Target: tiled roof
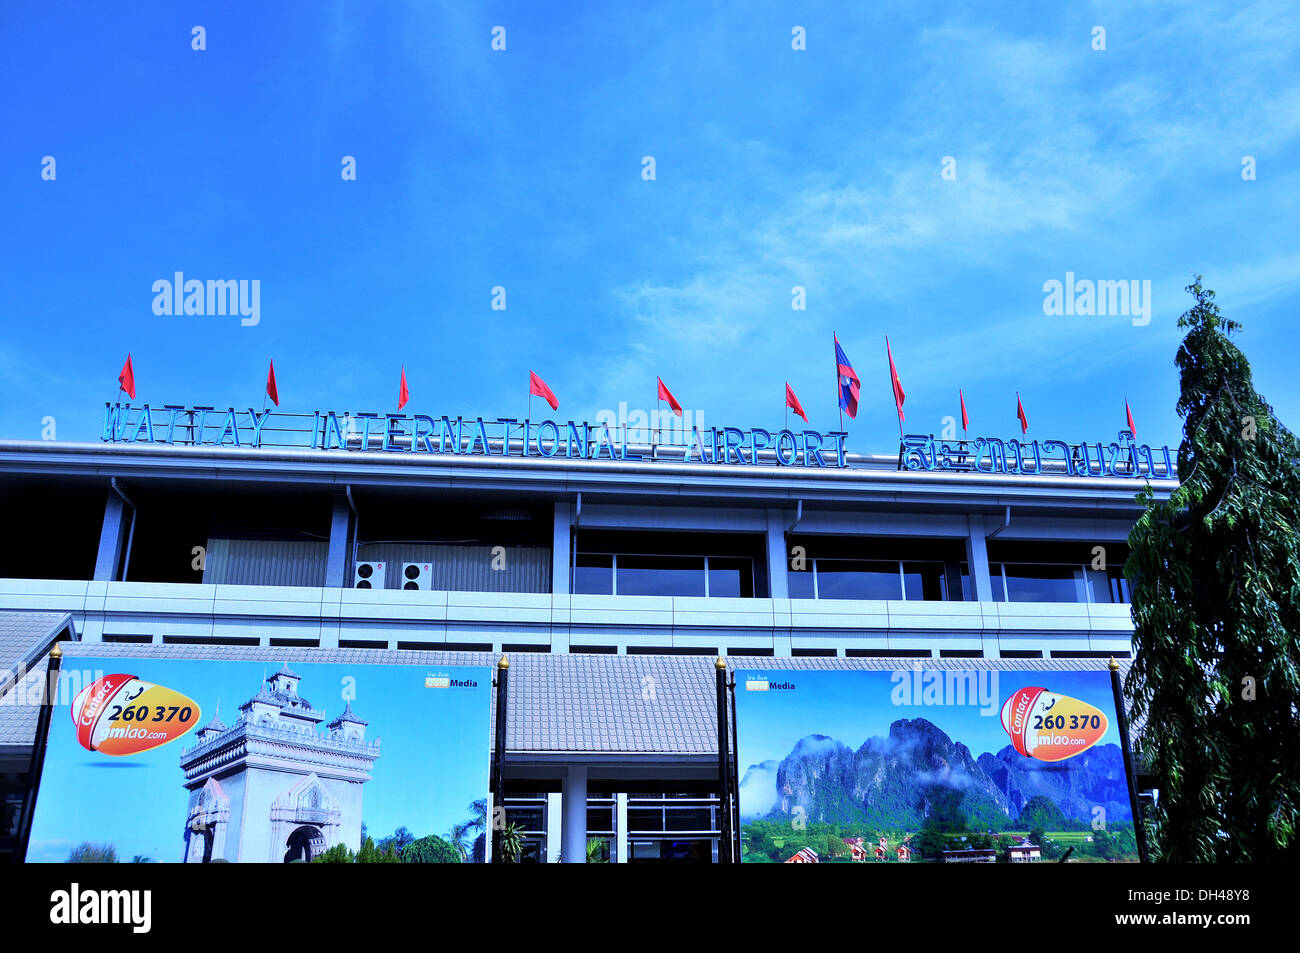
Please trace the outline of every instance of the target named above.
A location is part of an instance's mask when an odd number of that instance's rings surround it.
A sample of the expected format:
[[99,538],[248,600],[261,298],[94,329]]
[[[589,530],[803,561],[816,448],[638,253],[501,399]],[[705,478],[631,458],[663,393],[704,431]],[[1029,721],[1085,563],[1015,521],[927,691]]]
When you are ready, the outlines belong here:
[[[69,613],[42,611],[0,611],[0,694],[9,694],[15,679],[29,676],[34,672],[42,673],[34,681],[28,678],[23,685],[40,684],[46,667],[45,656],[54,641],[72,626]],[[26,704],[16,695],[7,699],[0,698],[0,745],[30,745],[35,734],[39,707],[35,704]]]
[[[683,656],[517,653],[510,655],[507,749],[512,755],[547,754],[716,755],[715,659],[710,656]],[[500,656],[491,653],[346,649],[318,649],[77,643],[65,648],[65,656],[146,656],[280,662],[287,656],[295,663],[402,664],[425,668],[458,665],[495,666]],[[892,670],[912,665],[913,659],[732,657],[727,658],[728,669],[759,669]],[[926,659],[926,666],[959,669],[990,667],[1012,670],[1104,670],[1107,660]],[[489,726],[487,739],[490,745],[494,734]],[[1128,660],[1120,660],[1122,675]]]

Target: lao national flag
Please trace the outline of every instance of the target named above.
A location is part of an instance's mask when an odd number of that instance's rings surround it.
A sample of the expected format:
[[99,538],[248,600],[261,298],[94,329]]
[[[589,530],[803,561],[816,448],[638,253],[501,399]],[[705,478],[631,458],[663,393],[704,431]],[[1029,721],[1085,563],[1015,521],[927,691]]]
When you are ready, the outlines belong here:
[[530,369],[530,395],[534,395],[539,396],[546,400],[552,410],[558,410],[558,400],[545,382],[533,372]]
[[851,418],[855,419],[859,401],[860,391],[860,381],[836,336],[835,345],[839,399],[839,407],[847,412]]
[[787,381],[785,386],[786,392],[786,407],[792,409],[807,423],[808,419],[797,397]]
[[1022,428],[1022,435],[1026,433],[1028,427],[1026,415],[1018,393],[1017,391],[1017,416]]
[[267,383],[266,384],[266,393],[272,402],[278,407],[278,390],[274,370],[273,359],[269,366]]
[[682,416],[683,411],[681,406],[662,381],[662,379],[657,377],[658,395],[658,400],[666,400],[671,408],[677,416]]
[[966,406],[964,402],[964,394],[960,388],[959,390],[959,394],[963,431],[967,431],[969,426],[968,416]]
[[1134,439],[1136,439],[1136,428],[1127,399],[1125,399],[1125,405],[1128,428]]
[[136,392],[132,362],[130,352],[119,376],[119,381],[120,389],[126,392],[130,398],[134,400],[136,396]]

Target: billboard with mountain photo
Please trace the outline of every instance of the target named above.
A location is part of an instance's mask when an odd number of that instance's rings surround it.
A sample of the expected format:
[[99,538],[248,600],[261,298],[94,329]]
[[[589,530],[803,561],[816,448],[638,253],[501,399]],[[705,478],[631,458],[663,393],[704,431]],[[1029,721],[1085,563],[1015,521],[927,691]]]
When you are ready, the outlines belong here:
[[1137,846],[1108,671],[963,670],[918,666],[893,670],[737,670],[736,705],[742,857],[745,862],[1080,862],[1137,861]]

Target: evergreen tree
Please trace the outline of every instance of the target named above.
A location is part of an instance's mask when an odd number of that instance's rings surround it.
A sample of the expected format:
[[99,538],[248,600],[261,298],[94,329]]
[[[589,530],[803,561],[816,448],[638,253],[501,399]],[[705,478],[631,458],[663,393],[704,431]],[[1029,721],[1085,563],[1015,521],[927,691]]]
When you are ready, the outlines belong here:
[[1198,275],[1187,289],[1195,303],[1178,321],[1187,334],[1176,356],[1182,384],[1177,409],[1185,424],[1177,461],[1179,485],[1167,502],[1156,502],[1149,490],[1138,497],[1148,508],[1129,536],[1131,555],[1124,571],[1132,587],[1135,656],[1126,685],[1141,732],[1138,748],[1157,781],[1159,796],[1154,818],[1160,859],[1175,862],[1296,860],[1295,812],[1300,795],[1300,718],[1297,714],[1300,685],[1300,444],[1278,421],[1252,384],[1248,360],[1229,338],[1240,326],[1222,315]]

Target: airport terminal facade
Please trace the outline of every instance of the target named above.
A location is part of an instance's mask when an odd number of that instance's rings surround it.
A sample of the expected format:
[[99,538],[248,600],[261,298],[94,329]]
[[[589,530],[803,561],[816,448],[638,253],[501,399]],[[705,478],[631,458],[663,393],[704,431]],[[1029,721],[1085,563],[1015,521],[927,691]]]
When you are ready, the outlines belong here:
[[[102,443],[0,441],[0,486],[8,522],[0,560],[0,668],[39,667],[52,639],[76,640],[68,654],[170,654],[212,659],[363,661],[423,666],[510,661],[510,693],[503,764],[507,814],[526,831],[525,860],[576,860],[593,838],[613,862],[716,858],[719,830],[714,660],[736,667],[899,667],[923,657],[935,666],[1095,667],[1130,656],[1132,627],[1123,564],[1143,485],[1163,498],[1173,489],[1167,458],[1112,443],[1109,464],[1102,444],[943,444],[926,437],[906,437],[895,454],[856,454],[840,435],[755,431],[694,432],[677,447],[640,445],[606,427],[535,430],[515,420],[494,432],[477,424],[442,428],[445,418],[344,428],[320,415],[298,415],[312,442],[279,446],[249,439],[259,417],[233,421],[235,441],[219,438],[212,420],[192,440],[177,439],[176,422],[193,429],[193,411],[170,408],[170,433],[160,420],[109,422]],[[0,706],[0,769],[9,806],[22,788],[35,716]]]

